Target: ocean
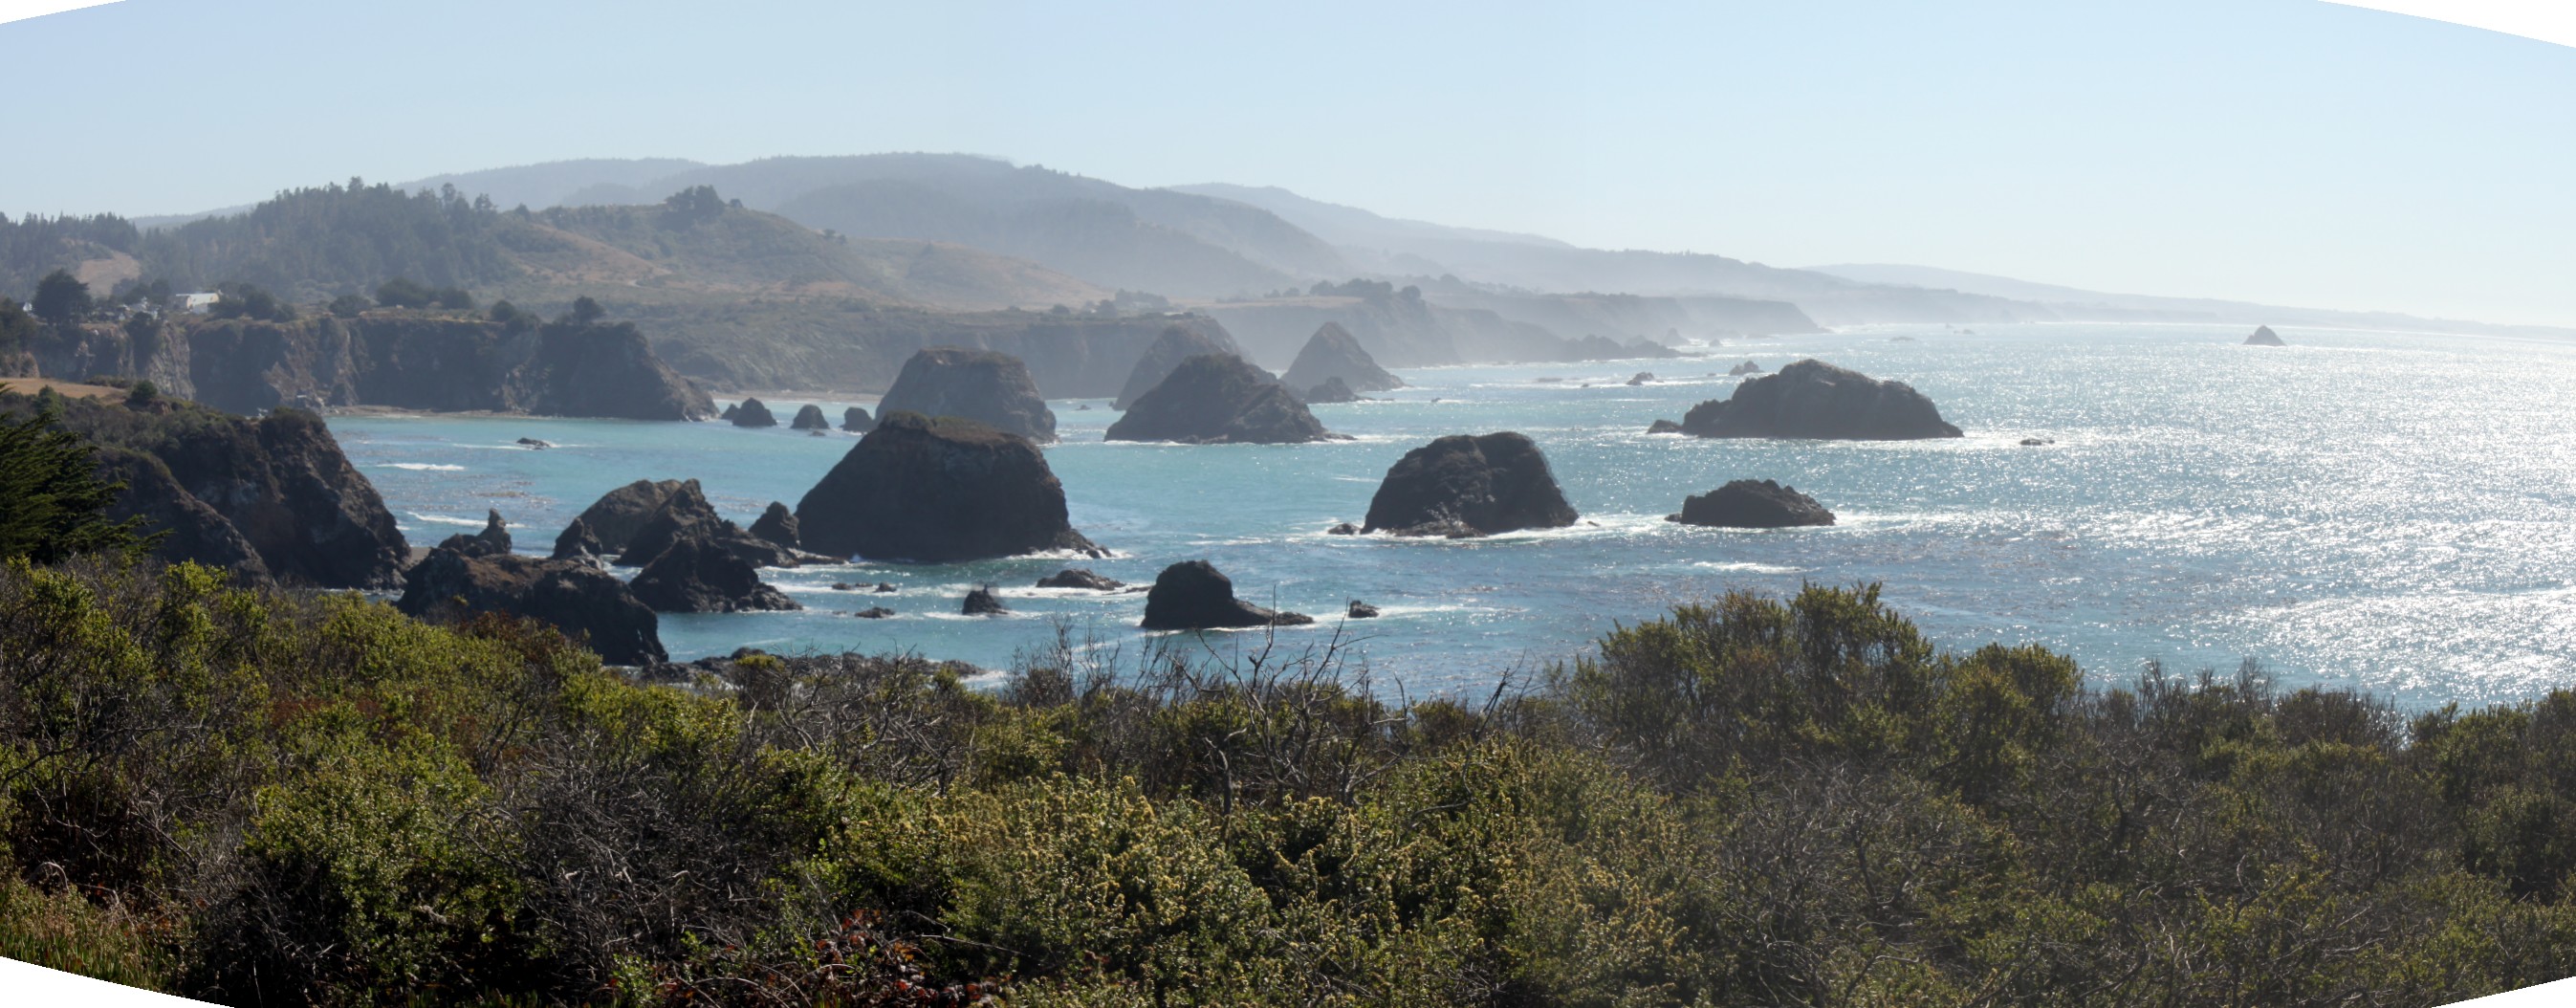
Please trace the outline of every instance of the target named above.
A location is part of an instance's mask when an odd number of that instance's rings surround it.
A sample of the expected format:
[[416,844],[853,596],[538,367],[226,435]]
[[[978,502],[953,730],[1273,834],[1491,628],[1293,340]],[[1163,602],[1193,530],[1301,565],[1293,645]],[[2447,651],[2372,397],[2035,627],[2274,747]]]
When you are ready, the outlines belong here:
[[[2363,687],[2411,709],[2527,698],[2576,678],[2576,343],[2279,328],[2289,348],[2242,347],[2243,326],[1930,325],[1733,342],[1694,359],[1403,369],[1410,387],[1364,403],[1314,407],[1326,426],[1357,440],[1298,446],[1183,446],[1101,442],[1114,413],[1105,400],[1054,401],[1062,442],[1046,449],[1078,529],[1116,554],[1107,560],[1033,557],[937,566],[862,563],[763,572],[806,612],[662,616],[662,640],[679,661],[751,646],[774,651],[910,652],[999,670],[1060,632],[1121,647],[1139,642],[1143,595],[1033,589],[1034,580],[1071,565],[1143,586],[1169,562],[1209,559],[1249,600],[1318,616],[1313,627],[1206,635],[1202,645],[1223,653],[1342,645],[1378,683],[1415,697],[1476,691],[1577,657],[1605,632],[1735,588],[1786,594],[1805,584],[1884,584],[1884,597],[1946,648],[2035,643],[2074,656],[2099,683],[2127,682],[2150,660],[2181,672],[2257,661],[2283,683]],[[792,506],[856,442],[856,435],[679,423],[503,417],[351,415],[329,425],[417,546],[480,527],[487,507],[505,515],[523,552],[546,553],[557,531],[603,492],[639,478],[696,478],[726,515],[747,524],[773,499]],[[1382,474],[1408,450],[1441,435],[1508,430],[1533,437],[1584,520],[1573,528],[1455,541],[1330,536],[1332,524],[1361,520]],[[1924,443],[1704,440],[1644,434],[1649,423],[1730,393],[1729,366],[1750,358],[1770,370],[1808,356],[1916,387],[1968,436]],[[1831,528],[1737,532],[1666,523],[1685,498],[1737,478],[1775,479],[1813,495],[1840,517]],[[996,584],[1011,616],[960,616],[967,590]],[[849,399],[762,395],[782,422],[808,401],[837,421]],[[832,591],[832,582],[894,583],[894,595]],[[1351,599],[1379,606],[1380,619],[1343,621]],[[845,615],[875,604],[899,613],[881,621]]]

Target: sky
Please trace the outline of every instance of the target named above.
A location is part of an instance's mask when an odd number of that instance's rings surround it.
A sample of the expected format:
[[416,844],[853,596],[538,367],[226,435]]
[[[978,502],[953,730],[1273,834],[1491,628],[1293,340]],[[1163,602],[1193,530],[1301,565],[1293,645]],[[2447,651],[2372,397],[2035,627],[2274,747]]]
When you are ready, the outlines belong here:
[[1591,246],[1711,252],[1778,265],[1915,263],[2095,289],[2576,326],[2576,48],[2319,0],[2125,0],[1921,3],[1916,0],[1549,4],[1510,3],[1064,4],[1024,2],[496,2],[384,5],[298,0],[127,0],[0,26],[0,80],[20,144],[0,164],[0,211],[170,213],[249,203],[283,188],[362,176],[380,181],[576,157],[667,156],[727,163],[770,155],[934,151],[991,154],[1141,187],[1215,181],[1274,186],[1399,217],[1544,234]]

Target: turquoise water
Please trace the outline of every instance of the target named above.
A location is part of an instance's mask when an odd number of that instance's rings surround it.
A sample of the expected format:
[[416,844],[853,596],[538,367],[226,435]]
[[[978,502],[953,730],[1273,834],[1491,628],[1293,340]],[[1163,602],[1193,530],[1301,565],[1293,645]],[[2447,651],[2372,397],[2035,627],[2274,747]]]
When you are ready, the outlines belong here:
[[[1790,592],[1803,583],[1885,582],[1887,597],[1946,646],[2033,642],[2075,655],[2093,675],[2125,679],[2151,658],[2185,669],[2259,659],[2286,682],[2366,686],[2412,706],[2523,697],[2576,679],[2576,344],[2283,329],[2289,349],[2241,347],[2242,326],[1984,326],[1976,336],[1933,327],[1891,327],[1723,347],[1707,360],[1438,368],[1400,372],[1413,386],[1376,402],[1316,407],[1325,424],[1357,441],[1303,446],[1152,446],[1099,441],[1113,414],[1104,401],[1054,403],[1064,442],[1047,450],[1079,529],[1118,555],[1080,564],[1140,585],[1168,562],[1204,557],[1232,576],[1244,597],[1326,618],[1280,637],[1291,648],[1351,637],[1374,674],[1418,695],[1466,689],[1575,655],[1602,632],[1735,587]],[[698,477],[721,511],[747,524],[771,499],[793,504],[856,440],[723,425],[480,417],[337,417],[330,424],[418,546],[478,526],[488,506],[514,522],[522,551],[545,552],[558,529],[603,491],[638,478]],[[1113,643],[1137,636],[1142,597],[1028,588],[1065,559],[1024,558],[949,566],[853,565],[764,572],[810,611],[663,617],[665,646],[680,660],[734,649],[904,651],[997,667],[1052,636],[1058,618]],[[1407,450],[1440,434],[1518,429],[1539,442],[1585,524],[1470,542],[1326,536],[1331,524],[1360,519],[1382,473]],[[1738,381],[1704,375],[1750,356],[1771,368],[1808,356],[1913,384],[1969,435],[1958,441],[1903,443],[1704,441],[1640,433]],[[1841,516],[1834,528],[1753,532],[1666,524],[1684,497],[1736,478],[1775,478],[1812,494]],[[1012,617],[960,617],[960,598],[975,583],[997,582]],[[846,401],[764,396],[781,418],[811,400],[836,419]],[[895,596],[832,592],[832,581],[896,583]],[[1380,605],[1384,618],[1339,625],[1345,601]],[[901,615],[877,622],[841,615],[878,603]],[[1637,389],[1619,383],[1642,368],[1671,379]],[[1243,648],[1258,635],[1227,634],[1210,646]],[[518,449],[520,436],[554,442],[551,452]]]

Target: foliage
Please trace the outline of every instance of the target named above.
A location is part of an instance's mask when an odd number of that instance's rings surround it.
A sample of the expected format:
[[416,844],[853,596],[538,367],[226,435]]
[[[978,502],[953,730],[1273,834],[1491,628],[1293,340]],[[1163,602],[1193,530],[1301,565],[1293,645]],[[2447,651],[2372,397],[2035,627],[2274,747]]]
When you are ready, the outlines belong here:
[[10,298],[33,289],[41,276],[73,264],[139,250],[141,234],[130,222],[111,214],[83,217],[29,215],[13,221],[0,214],[0,292]]
[[293,306],[265,289],[250,283],[229,281],[217,286],[220,295],[208,312],[212,317],[220,319],[246,318],[259,321],[292,321],[298,316]]
[[1327,640],[1306,651],[1257,638],[1234,654],[1167,637],[1132,655],[1066,631],[990,693],[919,657],[736,655],[624,678],[543,627],[496,617],[435,629],[358,598],[232,590],[212,571],[82,561],[0,568],[0,830],[15,876],[0,880],[0,950],[220,1001],[806,1004],[2157,1005],[2435,1004],[2576,972],[2576,696],[2413,720],[2347,692],[2274,690],[2259,674],[2142,677],[2126,689],[2089,690],[2070,662],[2034,648],[1942,653],[1866,589],[1811,588],[1785,601],[1736,594],[1610,634],[1597,653],[1532,687],[1393,705]]
[[435,308],[453,311],[473,311],[476,305],[469,291],[456,287],[428,288],[401,277],[397,277],[378,286],[375,292],[376,303],[386,307],[397,308]]
[[133,244],[148,274],[195,286],[231,279],[259,285],[296,300],[321,300],[332,294],[362,291],[393,277],[416,277],[435,287],[463,288],[506,280],[518,274],[504,246],[502,216],[486,198],[468,198],[449,187],[439,192],[405,193],[383,184],[368,185],[353,177],[348,184],[289,190],[241,215],[206,218],[143,235]]
[[105,551],[140,552],[147,543],[138,533],[142,518],[112,520],[107,514],[125,484],[102,481],[94,471],[90,442],[75,433],[55,428],[62,415],[58,405],[49,404],[20,419],[0,414],[0,559],[27,558],[39,563],[53,563],[72,556]]
[[84,319],[95,306],[87,285],[63,270],[57,268],[39,280],[29,306],[38,318],[56,325],[70,324]]

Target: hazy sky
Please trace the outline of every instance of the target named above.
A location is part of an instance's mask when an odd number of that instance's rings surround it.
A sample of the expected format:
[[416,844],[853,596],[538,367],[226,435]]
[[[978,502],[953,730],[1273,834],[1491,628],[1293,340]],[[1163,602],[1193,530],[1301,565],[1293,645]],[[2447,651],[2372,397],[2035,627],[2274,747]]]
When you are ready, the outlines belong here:
[[249,202],[280,188],[359,176],[385,180],[581,156],[673,156],[723,162],[773,155],[919,150],[988,153],[1139,186],[1211,181],[1276,185],[1397,216],[1543,233],[1590,245],[1713,252],[1781,265],[1905,261],[2101,289],[2576,325],[2576,48],[2311,0],[1929,3],[1895,0],[1648,4],[1120,4],[1115,13],[1042,3],[544,2],[129,1],[0,26],[0,80],[15,138],[0,165],[0,211],[168,213]]

